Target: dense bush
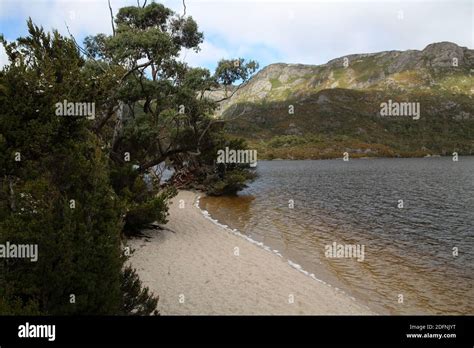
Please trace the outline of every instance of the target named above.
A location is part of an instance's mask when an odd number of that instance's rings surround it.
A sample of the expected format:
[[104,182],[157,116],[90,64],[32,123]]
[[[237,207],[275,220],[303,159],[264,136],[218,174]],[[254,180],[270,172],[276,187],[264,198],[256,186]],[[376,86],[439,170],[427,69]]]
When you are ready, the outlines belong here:
[[[132,6],[120,9],[116,18],[113,35],[101,34],[86,38],[84,49],[80,50],[74,40],[62,37],[56,30],[49,34],[28,20],[28,35],[10,43],[0,37],[10,63],[0,71],[0,205],[0,243],[37,244],[39,253],[37,262],[21,259],[1,258],[0,263],[0,314],[123,314],[140,315],[155,314],[158,298],[143,288],[134,270],[124,266],[122,235],[133,235],[153,222],[166,223],[167,203],[176,193],[173,187],[162,190],[160,178],[152,176],[154,167],[168,161],[177,169],[193,163],[201,181],[214,176],[210,184],[217,193],[234,193],[245,186],[246,169],[239,166],[216,167],[214,146],[222,146],[216,140],[214,122],[211,116],[216,106],[214,102],[197,96],[218,86],[246,80],[258,68],[255,62],[220,60],[215,76],[205,69],[189,67],[178,59],[181,49],[198,49],[203,37],[192,17],[179,16],[161,4],[152,3],[144,7]],[[95,115],[59,115],[57,104],[66,100],[72,103],[87,103],[94,106]],[[151,69],[151,75],[145,71],[146,66]]]

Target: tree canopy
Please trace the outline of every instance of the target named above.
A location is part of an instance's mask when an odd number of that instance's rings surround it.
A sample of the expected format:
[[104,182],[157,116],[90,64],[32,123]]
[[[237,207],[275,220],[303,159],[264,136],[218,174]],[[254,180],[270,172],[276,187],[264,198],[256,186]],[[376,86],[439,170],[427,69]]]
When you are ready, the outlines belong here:
[[[189,179],[186,184],[217,194],[236,193],[254,176],[245,165],[216,164],[216,150],[225,146],[246,147],[242,140],[228,139],[222,131],[222,121],[213,117],[217,102],[205,97],[205,93],[239,82],[244,84],[259,66],[256,62],[243,60],[221,60],[214,74],[203,68],[192,68],[179,60],[180,52],[186,49],[198,51],[204,37],[191,17],[177,14],[160,4],[153,3],[142,7],[135,6],[121,8],[116,16],[112,35],[99,34],[85,38],[83,48],[71,37],[64,37],[56,31],[48,33],[28,20],[28,35],[11,42],[1,39],[10,62],[0,73],[0,244],[7,242],[38,244],[39,260],[34,263],[19,259],[0,259],[0,314],[154,314],[158,298],[142,286],[135,271],[126,265],[124,253],[125,235],[136,233],[153,222],[166,223],[168,201],[177,193],[173,181],[164,186],[156,168],[164,163],[178,172],[187,172]],[[94,117],[57,115],[56,105],[63,102],[93,105]]]

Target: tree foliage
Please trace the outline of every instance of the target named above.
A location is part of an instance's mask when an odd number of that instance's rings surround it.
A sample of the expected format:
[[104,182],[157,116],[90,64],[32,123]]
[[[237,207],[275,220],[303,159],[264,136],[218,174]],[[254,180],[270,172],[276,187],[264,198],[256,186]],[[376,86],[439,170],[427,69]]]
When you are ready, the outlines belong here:
[[[134,270],[125,266],[122,254],[123,235],[136,233],[153,222],[166,223],[167,203],[177,192],[173,187],[163,188],[155,167],[166,163],[177,170],[192,164],[199,175],[196,180],[215,188],[215,194],[235,192],[243,187],[250,177],[244,168],[224,168],[215,165],[216,147],[230,143],[219,131],[222,123],[212,117],[217,104],[205,97],[205,93],[237,81],[246,81],[257,68],[256,62],[232,66],[221,62],[215,74],[201,68],[191,68],[178,59],[182,50],[191,49],[198,51],[203,35],[192,18],[178,15],[162,5],[153,3],[143,7],[124,7],[117,12],[114,35],[99,34],[85,39],[83,50],[72,38],[65,38],[56,31],[48,33],[28,20],[28,35],[11,42],[1,39],[10,62],[0,73],[0,242],[38,244],[39,256],[37,263],[21,259],[2,259],[0,263],[0,314],[155,314],[157,300],[140,282]],[[94,103],[95,118],[60,116],[56,115],[56,105],[63,102]]]

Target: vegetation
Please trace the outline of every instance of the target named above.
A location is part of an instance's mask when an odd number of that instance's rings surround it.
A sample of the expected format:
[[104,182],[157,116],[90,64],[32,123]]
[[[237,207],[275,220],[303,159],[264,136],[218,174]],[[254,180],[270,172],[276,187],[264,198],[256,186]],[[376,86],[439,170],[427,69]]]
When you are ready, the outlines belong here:
[[[227,130],[235,136],[246,138],[250,147],[257,149],[260,159],[317,159],[340,158],[345,151],[352,157],[419,157],[429,155],[451,155],[454,151],[461,155],[472,155],[474,151],[474,124],[472,102],[468,95],[425,92],[412,92],[362,91],[336,88],[324,90],[305,96],[303,101],[293,98],[284,102],[246,103],[235,104],[224,113],[225,117],[233,120],[227,124]],[[420,103],[421,113],[419,120],[414,120],[410,117],[383,117],[379,115],[381,103],[390,99],[397,101],[416,101]],[[295,109],[294,115],[288,113],[288,105],[294,105]],[[231,115],[238,114],[245,106],[247,112],[235,118]]]
[[[166,223],[167,202],[177,193],[173,184],[163,188],[156,166],[166,164],[178,172],[184,169],[193,174],[197,182],[205,182],[214,194],[237,192],[252,175],[247,169],[230,165],[215,165],[216,147],[234,142],[221,135],[222,123],[210,118],[217,104],[203,97],[204,92],[239,81],[245,82],[258,67],[255,62],[221,60],[215,75],[205,69],[191,68],[177,59],[182,48],[198,50],[203,37],[193,18],[178,15],[160,4],[153,3],[146,6],[121,7],[115,19],[112,35],[99,34],[85,39],[85,48],[80,48],[73,38],[62,37],[57,31],[48,33],[28,20],[28,35],[10,43],[1,38],[10,62],[0,73],[0,243],[38,244],[38,260],[1,258],[0,263],[0,314],[116,314],[141,315],[156,314],[157,297],[142,286],[135,271],[126,265],[123,249],[125,235],[133,235],[153,222]],[[93,103],[95,114],[68,116],[58,114],[57,102]],[[245,146],[241,140],[236,145]]]

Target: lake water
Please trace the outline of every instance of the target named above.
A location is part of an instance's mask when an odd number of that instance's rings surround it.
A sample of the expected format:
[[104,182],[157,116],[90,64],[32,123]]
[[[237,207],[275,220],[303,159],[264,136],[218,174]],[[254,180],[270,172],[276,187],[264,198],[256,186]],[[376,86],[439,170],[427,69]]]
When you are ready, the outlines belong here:
[[[474,157],[460,157],[458,162],[443,158],[393,159],[327,160],[311,161],[259,161],[257,171],[259,177],[236,197],[206,197],[201,199],[200,208],[209,211],[212,217],[277,250],[286,258],[301,265],[305,270],[348,293],[380,314],[474,314]],[[360,261],[353,257],[329,258],[326,252],[332,244],[364,246],[364,259]]]

